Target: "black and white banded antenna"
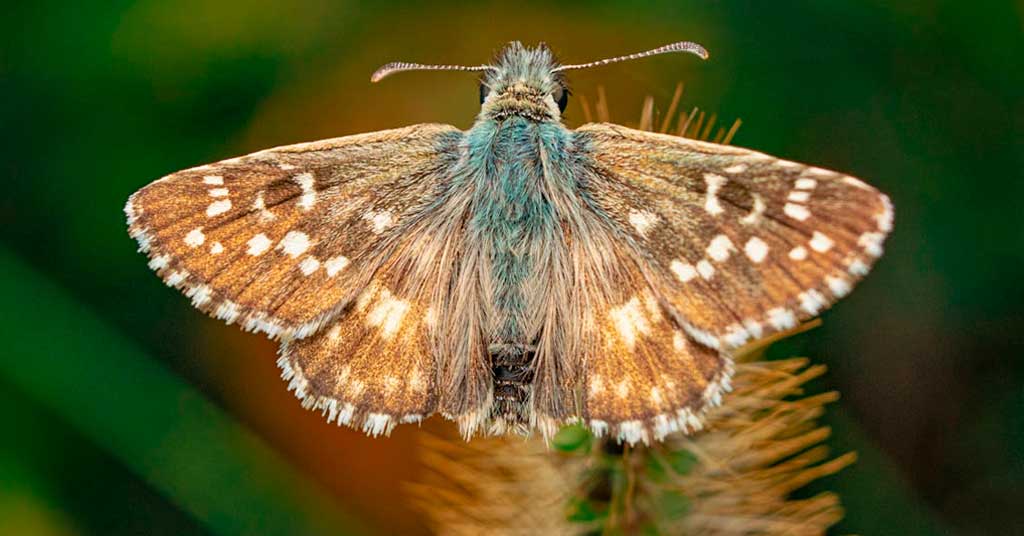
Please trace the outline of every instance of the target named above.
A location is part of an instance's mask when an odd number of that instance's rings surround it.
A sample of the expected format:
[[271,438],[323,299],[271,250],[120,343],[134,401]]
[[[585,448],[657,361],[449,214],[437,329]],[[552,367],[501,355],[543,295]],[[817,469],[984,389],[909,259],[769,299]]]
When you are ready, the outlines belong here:
[[681,52],[685,52],[693,54],[705,60],[709,57],[707,50],[699,44],[691,42],[676,42],[647,51],[626,55],[579,64],[562,65],[552,70],[555,72],[582,69],[587,68],[648,57],[668,53]]
[[392,62],[382,66],[373,73],[370,80],[374,83],[392,74],[405,71],[428,70],[459,71],[476,71],[495,70],[497,67],[486,65],[471,66],[457,65],[434,65],[403,62]]

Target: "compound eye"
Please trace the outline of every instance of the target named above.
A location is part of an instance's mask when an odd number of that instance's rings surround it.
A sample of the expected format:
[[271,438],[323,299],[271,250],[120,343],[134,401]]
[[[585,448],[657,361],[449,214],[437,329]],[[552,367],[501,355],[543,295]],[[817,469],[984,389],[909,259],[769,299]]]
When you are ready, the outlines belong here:
[[479,89],[480,100],[480,104],[483,104],[486,98],[489,93],[489,89],[486,85],[482,84],[480,84]]
[[569,93],[568,89],[567,89],[562,86],[558,86],[555,90],[552,95],[558,106],[560,111],[560,113],[564,112],[567,106]]

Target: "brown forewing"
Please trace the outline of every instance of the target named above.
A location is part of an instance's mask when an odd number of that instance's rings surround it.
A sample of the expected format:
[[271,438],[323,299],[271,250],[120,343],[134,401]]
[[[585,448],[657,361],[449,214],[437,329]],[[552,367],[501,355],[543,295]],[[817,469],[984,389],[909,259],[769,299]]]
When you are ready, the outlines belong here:
[[134,193],[126,205],[130,233],[150,257],[150,265],[169,284],[185,292],[200,310],[252,330],[263,331],[276,338],[305,337],[318,330],[360,292],[403,229],[418,217],[447,179],[444,174],[456,157],[461,132],[447,125],[419,125],[411,127],[276,148],[171,174]]
[[594,163],[589,191],[598,207],[616,222],[659,296],[665,298],[687,332],[708,347],[728,349],[811,318],[848,293],[882,253],[882,242],[892,226],[892,209],[887,197],[862,181],[839,173],[779,159],[753,151],[630,129],[616,125],[594,124],[577,129],[581,140],[585,140]]

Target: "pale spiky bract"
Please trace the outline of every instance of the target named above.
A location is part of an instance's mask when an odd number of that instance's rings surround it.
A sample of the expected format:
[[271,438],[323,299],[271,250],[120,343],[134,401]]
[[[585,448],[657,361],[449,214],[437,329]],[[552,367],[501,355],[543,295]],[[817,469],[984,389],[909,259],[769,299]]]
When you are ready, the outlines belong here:
[[583,534],[597,530],[627,534],[650,530],[665,534],[766,535],[819,535],[842,518],[843,512],[837,495],[826,491],[805,499],[791,499],[790,494],[814,480],[837,472],[857,459],[852,452],[832,459],[823,443],[830,431],[816,423],[826,404],[839,398],[836,392],[805,396],[802,385],[824,373],[825,368],[802,358],[773,361],[745,361],[757,357],[765,344],[759,344],[738,357],[732,391],[721,406],[710,411],[704,430],[689,437],[675,434],[656,447],[623,447],[607,440],[596,439],[582,427],[565,427],[548,448],[543,441],[502,438],[479,439],[467,444],[428,437],[421,452],[429,471],[420,483],[411,486],[412,495],[438,534]]

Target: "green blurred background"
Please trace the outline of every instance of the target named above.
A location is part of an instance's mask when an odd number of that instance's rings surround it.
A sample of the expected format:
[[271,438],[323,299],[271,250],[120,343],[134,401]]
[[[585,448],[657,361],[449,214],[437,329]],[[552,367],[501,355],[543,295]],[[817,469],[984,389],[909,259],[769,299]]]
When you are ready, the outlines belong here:
[[[637,51],[682,39],[699,41],[712,52],[709,62],[677,54],[572,73],[573,92],[593,97],[604,86],[615,121],[635,125],[644,95],[653,95],[663,111],[678,80],[687,82],[683,104],[745,121],[734,143],[860,176],[890,194],[896,206],[896,230],[876,271],[816,329],[774,348],[779,355],[804,354],[830,365],[831,372],[816,388],[841,390],[844,399],[828,414],[836,450],[858,449],[862,462],[815,486],[840,492],[849,513],[836,534],[1024,534],[1024,336],[1021,205],[1024,193],[1024,4],[1019,1],[736,1],[440,3],[436,4],[320,1],[184,2],[6,2],[0,24],[0,88],[4,189],[0,203],[3,353],[0,377],[0,534],[423,533],[424,523],[402,498],[399,485],[417,474],[415,427],[401,426],[389,440],[371,440],[302,410],[277,375],[274,344],[202,316],[152,275],[126,232],[121,208],[130,193],[165,173],[267,147],[429,121],[469,127],[478,107],[475,79],[461,73],[412,73],[371,86],[367,77],[380,64],[394,60],[472,64],[486,61],[507,40],[546,41],[568,63]],[[578,98],[565,114],[571,126],[582,122]],[[430,422],[424,428],[445,431],[444,423]]]

